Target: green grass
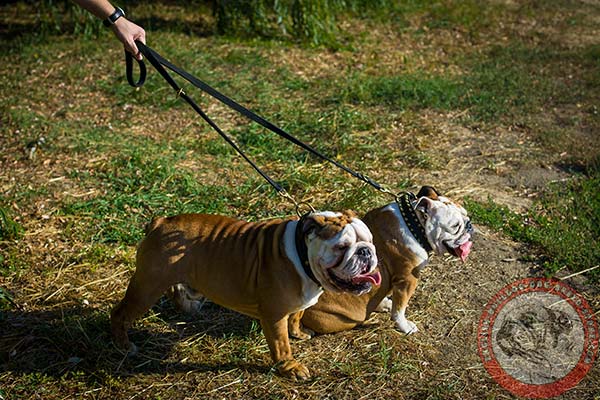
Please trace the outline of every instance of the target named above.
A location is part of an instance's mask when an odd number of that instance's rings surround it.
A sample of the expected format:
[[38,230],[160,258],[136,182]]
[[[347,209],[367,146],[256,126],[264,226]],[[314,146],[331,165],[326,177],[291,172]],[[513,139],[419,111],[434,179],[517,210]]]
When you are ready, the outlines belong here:
[[448,109],[457,104],[461,95],[459,83],[439,76],[425,76],[421,74],[406,74],[390,77],[371,77],[364,75],[350,77],[350,85],[346,88],[342,95],[343,100],[358,103],[364,102],[368,104],[384,104],[402,109],[409,108],[427,108]]
[[[292,343],[295,355],[315,369],[315,380],[301,385],[280,379],[271,368],[266,343],[257,323],[213,305],[193,319],[179,314],[167,300],[159,302],[130,332],[141,354],[126,359],[109,342],[108,312],[123,294],[134,267],[135,246],[151,216],[191,212],[219,213],[250,220],[294,215],[294,206],[281,198],[242,159],[186,105],[150,66],[146,86],[135,90],[126,84],[122,49],[108,29],[72,34],[85,23],[78,15],[65,15],[59,30],[29,2],[11,2],[0,7],[2,24],[1,58],[8,67],[0,72],[0,269],[0,396],[7,398],[269,398],[403,398],[446,399],[507,397],[477,365],[478,360],[463,344],[473,340],[476,313],[481,297],[468,295],[479,288],[469,281],[460,287],[467,294],[447,299],[420,286],[412,306],[425,333],[409,337],[395,333],[386,316],[364,329]],[[531,265],[543,265],[549,276],[565,266],[572,272],[599,265],[600,174],[590,166],[598,153],[600,73],[600,47],[588,39],[598,30],[589,2],[537,1],[517,3],[446,0],[372,1],[352,0],[353,9],[339,15],[337,43],[324,47],[308,47],[283,37],[213,36],[209,2],[127,2],[122,6],[147,29],[149,44],[166,58],[340,162],[395,190],[413,189],[425,183],[466,194],[472,186],[512,185],[523,169],[546,167],[568,180],[531,189],[525,181],[522,192],[537,193],[530,211],[520,214],[493,202],[466,202],[474,221],[519,241],[523,274]],[[250,157],[298,200],[308,199],[318,209],[354,209],[361,213],[392,200],[232,112],[181,81],[186,90]],[[505,251],[500,245],[489,254],[476,253],[457,272],[489,274],[489,289],[509,278],[485,270],[490,256],[500,260]],[[47,140],[32,161],[23,152],[26,143],[42,136]],[[595,388],[598,373],[582,382],[581,399]],[[444,323],[463,320],[450,333]],[[598,282],[596,271],[584,275]]]
[[[551,275],[560,269],[568,267],[575,271],[579,271],[600,265],[600,188],[600,174],[598,170],[589,177],[580,177],[565,184],[553,184],[535,203],[531,210],[523,214],[518,214],[490,200],[486,203],[467,201],[466,206],[476,223],[484,224],[511,237],[516,240],[533,246],[540,252],[542,262],[547,274]],[[593,270],[586,275],[596,282],[600,279],[600,270]]]
[[152,215],[169,215],[188,212],[222,213],[226,211],[229,200],[225,187],[200,181],[191,173],[177,169],[175,165],[183,153],[175,153],[162,157],[155,157],[160,151],[152,151],[153,144],[148,143],[143,148],[131,145],[130,149],[113,158],[110,163],[96,170],[92,176],[87,173],[74,173],[72,177],[76,179],[84,179],[94,183],[103,192],[91,199],[66,203],[61,212],[67,215],[78,215],[89,216],[96,229],[92,233],[92,241],[106,241],[131,244],[140,239],[140,229]]
[[[0,322],[3,318],[3,314],[1,313],[2,311],[6,311],[12,309],[15,303],[14,302],[12,294],[5,289],[1,287],[0,286]],[[0,265],[2,261],[3,260],[0,260]]]
[[[401,72],[392,76],[374,76],[363,73],[354,73],[342,86],[343,90],[339,96],[329,100],[374,105],[384,105],[402,110],[409,109],[466,110],[473,119],[490,122],[498,118],[506,119],[524,116],[541,107],[564,102],[566,98],[577,96],[559,80],[554,80],[549,77],[561,71],[548,71],[547,65],[557,64],[562,59],[580,63],[588,59],[593,59],[595,52],[594,46],[582,54],[548,48],[542,46],[530,47],[520,44],[505,47],[493,47],[487,54],[470,56],[461,60],[467,69],[462,75]],[[559,65],[561,70],[569,67]]]
[[[17,240],[22,236],[23,232],[23,228],[19,223],[14,220],[7,208],[0,206],[0,240]],[[0,258],[0,263],[2,261]]]

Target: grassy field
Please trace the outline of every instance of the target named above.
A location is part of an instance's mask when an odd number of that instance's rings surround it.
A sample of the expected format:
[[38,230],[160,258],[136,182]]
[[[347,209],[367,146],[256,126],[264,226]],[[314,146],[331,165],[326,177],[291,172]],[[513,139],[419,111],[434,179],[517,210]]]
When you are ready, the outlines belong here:
[[[600,266],[600,5],[593,1],[402,1],[392,13],[340,17],[340,36],[334,48],[314,47],[279,38],[234,38],[214,35],[211,12],[196,2],[135,2],[123,5],[147,31],[148,44],[169,59],[311,145],[395,191],[416,190],[427,183],[465,204],[480,232],[466,265],[447,258],[435,258],[425,273],[409,312],[421,331],[413,336],[400,335],[383,314],[361,329],[291,343],[296,357],[317,373],[313,381],[298,384],[281,378],[272,371],[266,343],[257,322],[210,304],[196,320],[180,314],[164,299],[131,330],[140,354],[128,359],[112,346],[108,332],[108,311],[121,299],[134,267],[135,246],[151,216],[190,212],[219,213],[251,220],[295,215],[293,204],[282,198],[180,99],[150,66],[148,83],[138,90],[127,86],[122,49],[111,33],[96,29],[57,35],[31,3],[16,1],[0,6],[0,90],[0,399],[123,398],[181,399],[188,398],[298,398],[511,399],[484,371],[476,352],[477,319],[488,299],[503,286],[522,276],[564,275]],[[316,209],[354,209],[361,214],[391,199],[251,123],[191,87],[187,92],[270,175],[298,200],[310,201]],[[600,308],[599,268],[569,280],[597,312]],[[597,365],[578,387],[561,396],[566,399],[599,399],[600,373]]]

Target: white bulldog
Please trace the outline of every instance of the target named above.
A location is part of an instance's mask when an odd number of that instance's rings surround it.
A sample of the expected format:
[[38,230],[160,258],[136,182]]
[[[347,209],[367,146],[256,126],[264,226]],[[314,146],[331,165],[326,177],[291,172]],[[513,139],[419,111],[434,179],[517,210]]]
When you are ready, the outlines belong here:
[[[293,337],[308,338],[313,332],[328,333],[350,329],[366,321],[373,311],[391,311],[391,318],[399,331],[410,334],[418,331],[416,325],[405,316],[408,303],[416,288],[420,271],[427,264],[430,253],[443,254],[447,252],[458,257],[464,262],[471,250],[473,228],[464,208],[445,197],[438,194],[432,187],[424,186],[416,196],[408,194],[401,197],[399,201],[371,211],[362,218],[372,232],[380,261],[381,282],[380,286],[368,293],[360,296],[349,296],[342,293],[325,293],[315,305],[291,317],[293,324],[288,328]],[[392,295],[391,305],[387,296]]]

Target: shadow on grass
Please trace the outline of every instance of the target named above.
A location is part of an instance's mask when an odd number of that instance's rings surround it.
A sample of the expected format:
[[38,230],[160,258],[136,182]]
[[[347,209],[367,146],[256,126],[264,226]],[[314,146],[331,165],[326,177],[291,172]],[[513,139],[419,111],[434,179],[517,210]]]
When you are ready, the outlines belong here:
[[[129,331],[130,340],[138,347],[138,353],[128,356],[114,346],[110,338],[109,317],[107,312],[80,307],[26,312],[10,310],[0,313],[0,372],[11,372],[19,374],[39,373],[48,376],[59,377],[74,373],[87,373],[101,379],[105,376],[122,376],[172,373],[193,371],[202,372],[220,372],[235,369],[265,373],[271,369],[267,361],[263,364],[250,362],[235,354],[225,360],[187,350],[185,358],[178,361],[175,346],[185,341],[188,346],[195,346],[202,341],[209,342],[218,341],[221,346],[225,341],[236,347],[242,346],[249,341],[255,342],[262,340],[262,333],[256,333],[256,324],[249,318],[212,304],[206,305],[197,318],[181,315],[171,307],[161,303],[153,308],[156,314],[152,317],[146,316],[146,320],[154,318],[154,327],[169,325],[169,330],[148,330],[146,322],[142,328],[139,322]],[[200,361],[188,360],[189,353],[199,355],[190,357]]]

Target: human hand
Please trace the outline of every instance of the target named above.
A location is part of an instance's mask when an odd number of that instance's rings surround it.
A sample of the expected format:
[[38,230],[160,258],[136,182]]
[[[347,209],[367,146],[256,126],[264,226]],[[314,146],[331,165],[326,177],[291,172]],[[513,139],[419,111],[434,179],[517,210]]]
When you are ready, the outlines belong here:
[[125,50],[133,55],[138,60],[142,60],[142,56],[134,41],[139,40],[145,44],[145,32],[143,28],[128,20],[124,17],[120,17],[111,27],[116,36],[124,45]]

